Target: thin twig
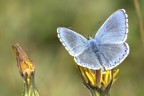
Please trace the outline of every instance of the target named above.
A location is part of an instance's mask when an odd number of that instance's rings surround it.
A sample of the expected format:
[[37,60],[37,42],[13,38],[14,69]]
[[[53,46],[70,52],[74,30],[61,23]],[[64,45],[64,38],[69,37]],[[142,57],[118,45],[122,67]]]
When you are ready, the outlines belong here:
[[142,16],[139,3],[139,0],[133,0],[134,8],[135,6],[135,11],[137,16],[139,29],[140,31],[142,43],[143,47],[144,45],[144,32],[143,23]]

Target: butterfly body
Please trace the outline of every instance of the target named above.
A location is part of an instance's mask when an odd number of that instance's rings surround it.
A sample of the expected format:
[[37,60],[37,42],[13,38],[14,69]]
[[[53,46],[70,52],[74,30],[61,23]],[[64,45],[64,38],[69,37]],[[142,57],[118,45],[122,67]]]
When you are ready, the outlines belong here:
[[98,47],[97,49],[98,46],[96,42],[94,41],[96,40],[91,39],[89,40],[88,41],[88,46],[90,50],[94,52],[98,52]]
[[104,70],[108,70],[112,69],[121,63],[127,56],[129,52],[129,47],[127,43],[125,42],[127,38],[128,29],[128,25],[127,14],[126,14],[124,9],[120,9],[111,15],[100,28],[97,32],[94,38],[89,38],[89,40],[86,39],[86,38],[79,34],[69,29],[62,27],[57,28],[58,36],[60,40],[70,54],[70,55],[74,56],[74,59],[77,64],[81,66],[96,70],[100,69]]

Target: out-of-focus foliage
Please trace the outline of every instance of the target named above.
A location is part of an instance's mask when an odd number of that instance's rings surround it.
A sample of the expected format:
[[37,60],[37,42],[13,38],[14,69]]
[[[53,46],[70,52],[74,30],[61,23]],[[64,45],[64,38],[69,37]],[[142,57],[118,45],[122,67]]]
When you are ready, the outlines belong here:
[[[36,84],[41,96],[88,96],[89,92],[83,85],[74,61],[73,59],[64,48],[57,38],[56,27],[67,27],[72,29],[76,31],[86,37],[90,36],[94,36],[97,30],[110,15],[115,11],[119,9],[124,8],[128,14],[129,26],[128,40],[127,41],[130,47],[130,53],[126,60],[118,67],[120,70],[117,81],[112,88],[111,92],[112,96],[143,96],[144,84],[144,75],[143,77],[144,69],[144,49],[141,44],[140,33],[138,27],[137,20],[132,0],[1,0],[0,3],[0,96],[19,96],[22,94],[23,84],[22,78],[20,76],[16,64],[15,54],[12,49],[11,46],[16,43],[19,43],[20,45],[30,57],[34,61],[36,68]],[[144,0],[139,0],[142,14],[144,18]]]

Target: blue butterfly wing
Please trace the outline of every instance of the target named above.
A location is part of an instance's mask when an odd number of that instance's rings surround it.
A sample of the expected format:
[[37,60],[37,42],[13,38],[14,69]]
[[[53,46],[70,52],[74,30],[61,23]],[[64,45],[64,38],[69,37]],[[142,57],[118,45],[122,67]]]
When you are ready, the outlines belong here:
[[127,38],[128,28],[128,22],[127,15],[124,9],[119,9],[119,10],[113,13],[105,22],[100,28],[97,33],[96,32],[95,38],[97,41],[98,42],[101,44],[114,43],[120,43],[124,42]]
[[101,27],[96,34],[95,39],[98,46],[98,53],[100,53],[99,55],[95,54],[89,47],[87,44],[88,44],[88,42],[84,37],[73,31],[66,28],[61,28],[61,27],[57,29],[59,39],[71,55],[74,56],[75,61],[79,64],[78,65],[92,69],[96,69],[105,68],[106,70],[111,69],[115,67],[125,59],[129,52],[129,46],[125,43],[126,37],[127,39],[128,27],[128,21],[127,16],[124,9],[121,9],[117,11],[110,16]]
[[120,9],[112,14],[105,22],[100,28],[96,34],[95,39],[98,45],[99,45],[99,49],[98,49],[101,54],[100,55],[100,64],[104,66],[106,70],[112,69],[121,63],[127,56],[129,52],[129,46],[125,42],[127,38],[128,28],[128,23],[127,14],[126,14],[124,9]]
[[87,49],[87,39],[86,39],[81,35],[69,29],[62,27],[61,27],[57,28],[57,30],[58,36],[60,40],[65,47],[66,49],[70,54],[70,55],[75,56],[76,56],[81,53],[86,49]]
[[101,62],[103,66],[104,66],[106,70],[112,69],[121,63],[127,56],[129,52],[129,47],[127,43],[122,43],[120,44],[101,44],[99,47],[99,51],[101,54],[101,61],[103,62]]
[[75,62],[77,62],[78,65],[91,69],[96,70],[103,68],[102,67],[100,64],[99,59],[96,54],[94,54],[89,48],[87,49],[83,52],[74,58]]
[[61,27],[60,26],[57,30],[58,34],[58,36],[60,40],[65,47],[68,51],[70,54],[70,55],[74,56],[74,59],[75,61],[78,65],[92,69],[100,69],[101,67],[101,66],[97,57],[89,48],[87,44],[88,44],[87,38],[86,40],[84,37],[77,33],[69,29]]

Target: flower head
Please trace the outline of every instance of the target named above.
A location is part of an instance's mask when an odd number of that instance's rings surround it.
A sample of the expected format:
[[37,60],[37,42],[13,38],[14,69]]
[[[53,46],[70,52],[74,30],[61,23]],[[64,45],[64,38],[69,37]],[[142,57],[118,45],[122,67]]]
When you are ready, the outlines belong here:
[[18,44],[15,44],[14,46],[13,44],[13,48],[16,54],[17,64],[19,71],[24,81],[24,87],[23,96],[39,96],[39,93],[35,85],[34,78],[34,73],[35,69],[34,65],[31,60],[30,60],[26,54]]
[[27,55],[18,44],[14,44],[16,45],[13,45],[13,48],[16,54],[17,64],[19,71],[22,77],[28,76],[29,78],[31,75],[32,73],[33,75],[34,71],[34,67],[35,69],[34,65],[28,57]]
[[[114,70],[110,70],[102,71],[101,69],[99,70],[92,70],[84,67],[78,66],[83,80],[84,85],[93,93],[91,94],[95,94],[93,95],[94,96],[96,95],[97,96],[96,94],[104,94],[104,95],[99,95],[102,96],[108,96],[110,95],[106,95],[105,94],[109,94],[109,91],[113,82],[114,81],[116,80],[115,77],[117,74],[119,70],[120,69]],[[96,91],[97,93],[94,92]]]

